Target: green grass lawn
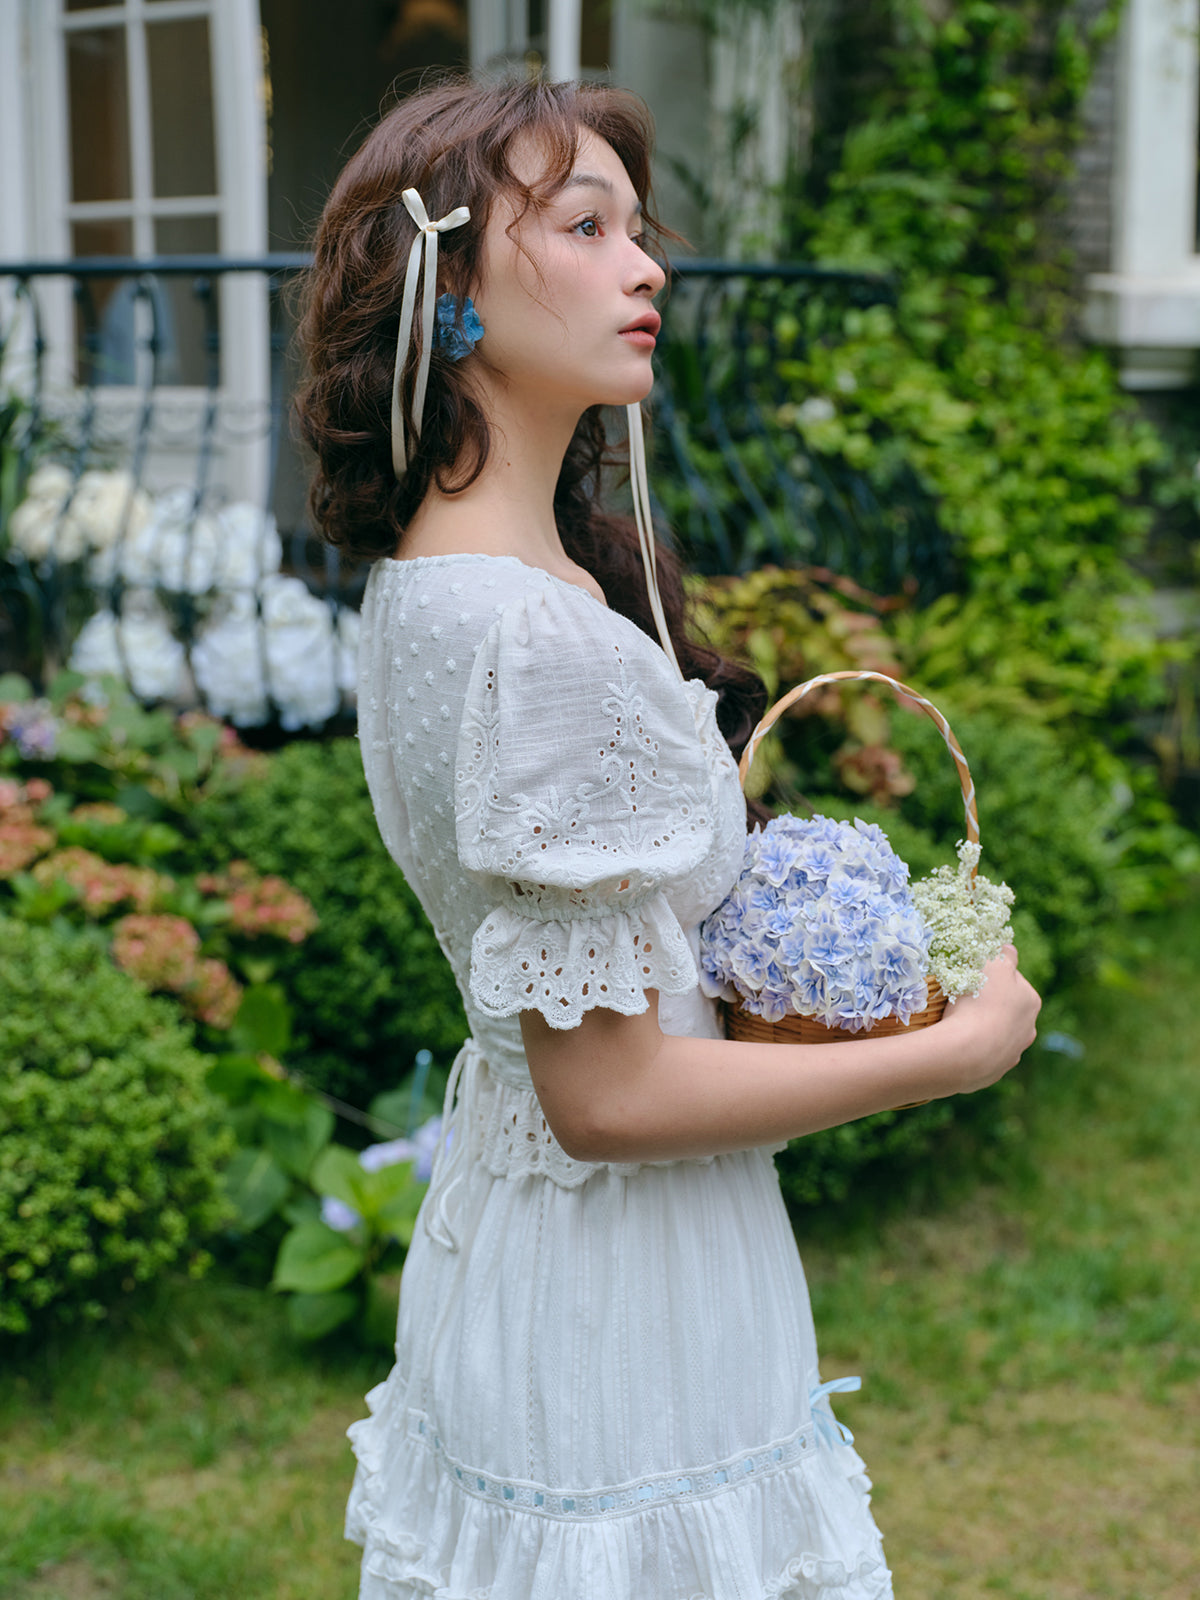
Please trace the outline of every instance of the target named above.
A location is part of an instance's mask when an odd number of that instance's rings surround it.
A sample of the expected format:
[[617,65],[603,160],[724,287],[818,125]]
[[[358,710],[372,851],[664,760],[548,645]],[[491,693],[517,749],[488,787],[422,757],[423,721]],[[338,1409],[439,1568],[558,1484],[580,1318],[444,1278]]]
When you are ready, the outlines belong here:
[[1087,1054],[1077,1063],[1039,1051],[1027,1069],[1037,1077],[1024,1169],[1004,1183],[975,1189],[935,1214],[902,1217],[836,1248],[800,1229],[822,1349],[823,1376],[861,1372],[865,1389],[840,1403],[876,1481],[875,1503],[901,1600],[1194,1600],[1200,1592],[1200,1255],[1195,1219],[1200,1211],[1200,910],[1192,907],[1160,923],[1133,988],[1076,995]]
[[[861,1372],[866,1387],[838,1404],[869,1464],[899,1600],[1193,1600],[1200,1591],[1200,1262],[1195,1220],[1200,1209],[1200,1037],[1195,1022],[1200,975],[1200,911],[1191,908],[1159,923],[1135,987],[1075,996],[1088,1053],[1079,1063],[1041,1053],[1027,1070],[1037,1077],[1024,1160],[1004,1182],[963,1190],[936,1210],[899,1214],[870,1229],[815,1215],[800,1228],[827,1376]],[[289,1344],[280,1307],[268,1294],[213,1281],[175,1284],[117,1326],[61,1339],[4,1367],[0,1399],[0,1594],[8,1600],[349,1600],[355,1592],[356,1552],[339,1537],[352,1460],[343,1435],[387,1361],[334,1349],[302,1352]]]

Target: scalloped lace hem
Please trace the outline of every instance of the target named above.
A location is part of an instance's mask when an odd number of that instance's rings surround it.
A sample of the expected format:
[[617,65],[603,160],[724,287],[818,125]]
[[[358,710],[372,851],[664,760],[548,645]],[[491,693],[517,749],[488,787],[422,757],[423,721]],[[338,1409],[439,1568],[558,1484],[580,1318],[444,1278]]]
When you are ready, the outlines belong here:
[[477,1005],[491,1017],[501,1018],[536,1009],[555,1030],[578,1027],[585,1012],[600,1006],[630,1016],[647,1010],[646,989],[672,994],[684,993],[698,982],[697,968],[685,935],[661,892],[632,909],[581,920],[534,920],[506,906],[489,913],[472,938],[470,990]]

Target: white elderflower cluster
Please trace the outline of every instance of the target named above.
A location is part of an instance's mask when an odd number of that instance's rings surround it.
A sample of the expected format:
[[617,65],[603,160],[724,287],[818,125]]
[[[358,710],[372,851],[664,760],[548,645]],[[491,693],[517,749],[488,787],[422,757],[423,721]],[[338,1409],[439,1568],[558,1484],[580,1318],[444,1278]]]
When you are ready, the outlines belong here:
[[958,867],[942,866],[911,886],[911,896],[931,935],[928,962],[929,975],[935,979],[950,1000],[967,993],[977,994],[983,982],[983,969],[1014,936],[1008,917],[1015,898],[1012,890],[1004,883],[996,885],[981,875],[970,877],[982,854],[979,843],[958,842]]

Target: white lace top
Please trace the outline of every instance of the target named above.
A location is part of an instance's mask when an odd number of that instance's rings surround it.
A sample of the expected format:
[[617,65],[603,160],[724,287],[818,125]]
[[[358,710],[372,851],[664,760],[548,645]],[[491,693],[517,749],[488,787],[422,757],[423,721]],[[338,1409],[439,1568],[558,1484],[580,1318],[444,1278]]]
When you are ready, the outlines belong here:
[[[645,990],[659,991],[661,1024],[668,1033],[715,1035],[712,1005],[697,990],[697,929],[737,877],[743,852],[745,815],[735,764],[715,722],[716,695],[697,680],[681,684],[658,644],[579,587],[510,557],[453,555],[376,563],[364,597],[358,713],[364,765],[383,839],[425,908],[462,991],[473,1038],[494,1079],[530,1091],[518,1015],[535,1008],[556,1028],[576,1027],[585,1011],[598,1005],[630,1015],[646,1009]],[[535,1107],[520,1144],[548,1142]]]

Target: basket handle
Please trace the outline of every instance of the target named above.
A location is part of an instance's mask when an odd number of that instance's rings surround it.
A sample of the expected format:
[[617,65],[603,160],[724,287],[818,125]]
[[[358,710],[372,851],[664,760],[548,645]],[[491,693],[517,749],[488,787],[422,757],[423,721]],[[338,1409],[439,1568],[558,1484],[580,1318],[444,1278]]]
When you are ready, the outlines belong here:
[[944,715],[927,699],[906,685],[880,672],[868,670],[843,670],[818,675],[794,687],[771,706],[757,725],[746,746],[739,765],[739,777],[743,787],[759,742],[784,712],[817,688],[839,681],[873,680],[887,685],[901,697],[920,707],[938,728],[955,761],[963,798],[968,842],[979,843],[979,830],[974,783],[965,757]]

